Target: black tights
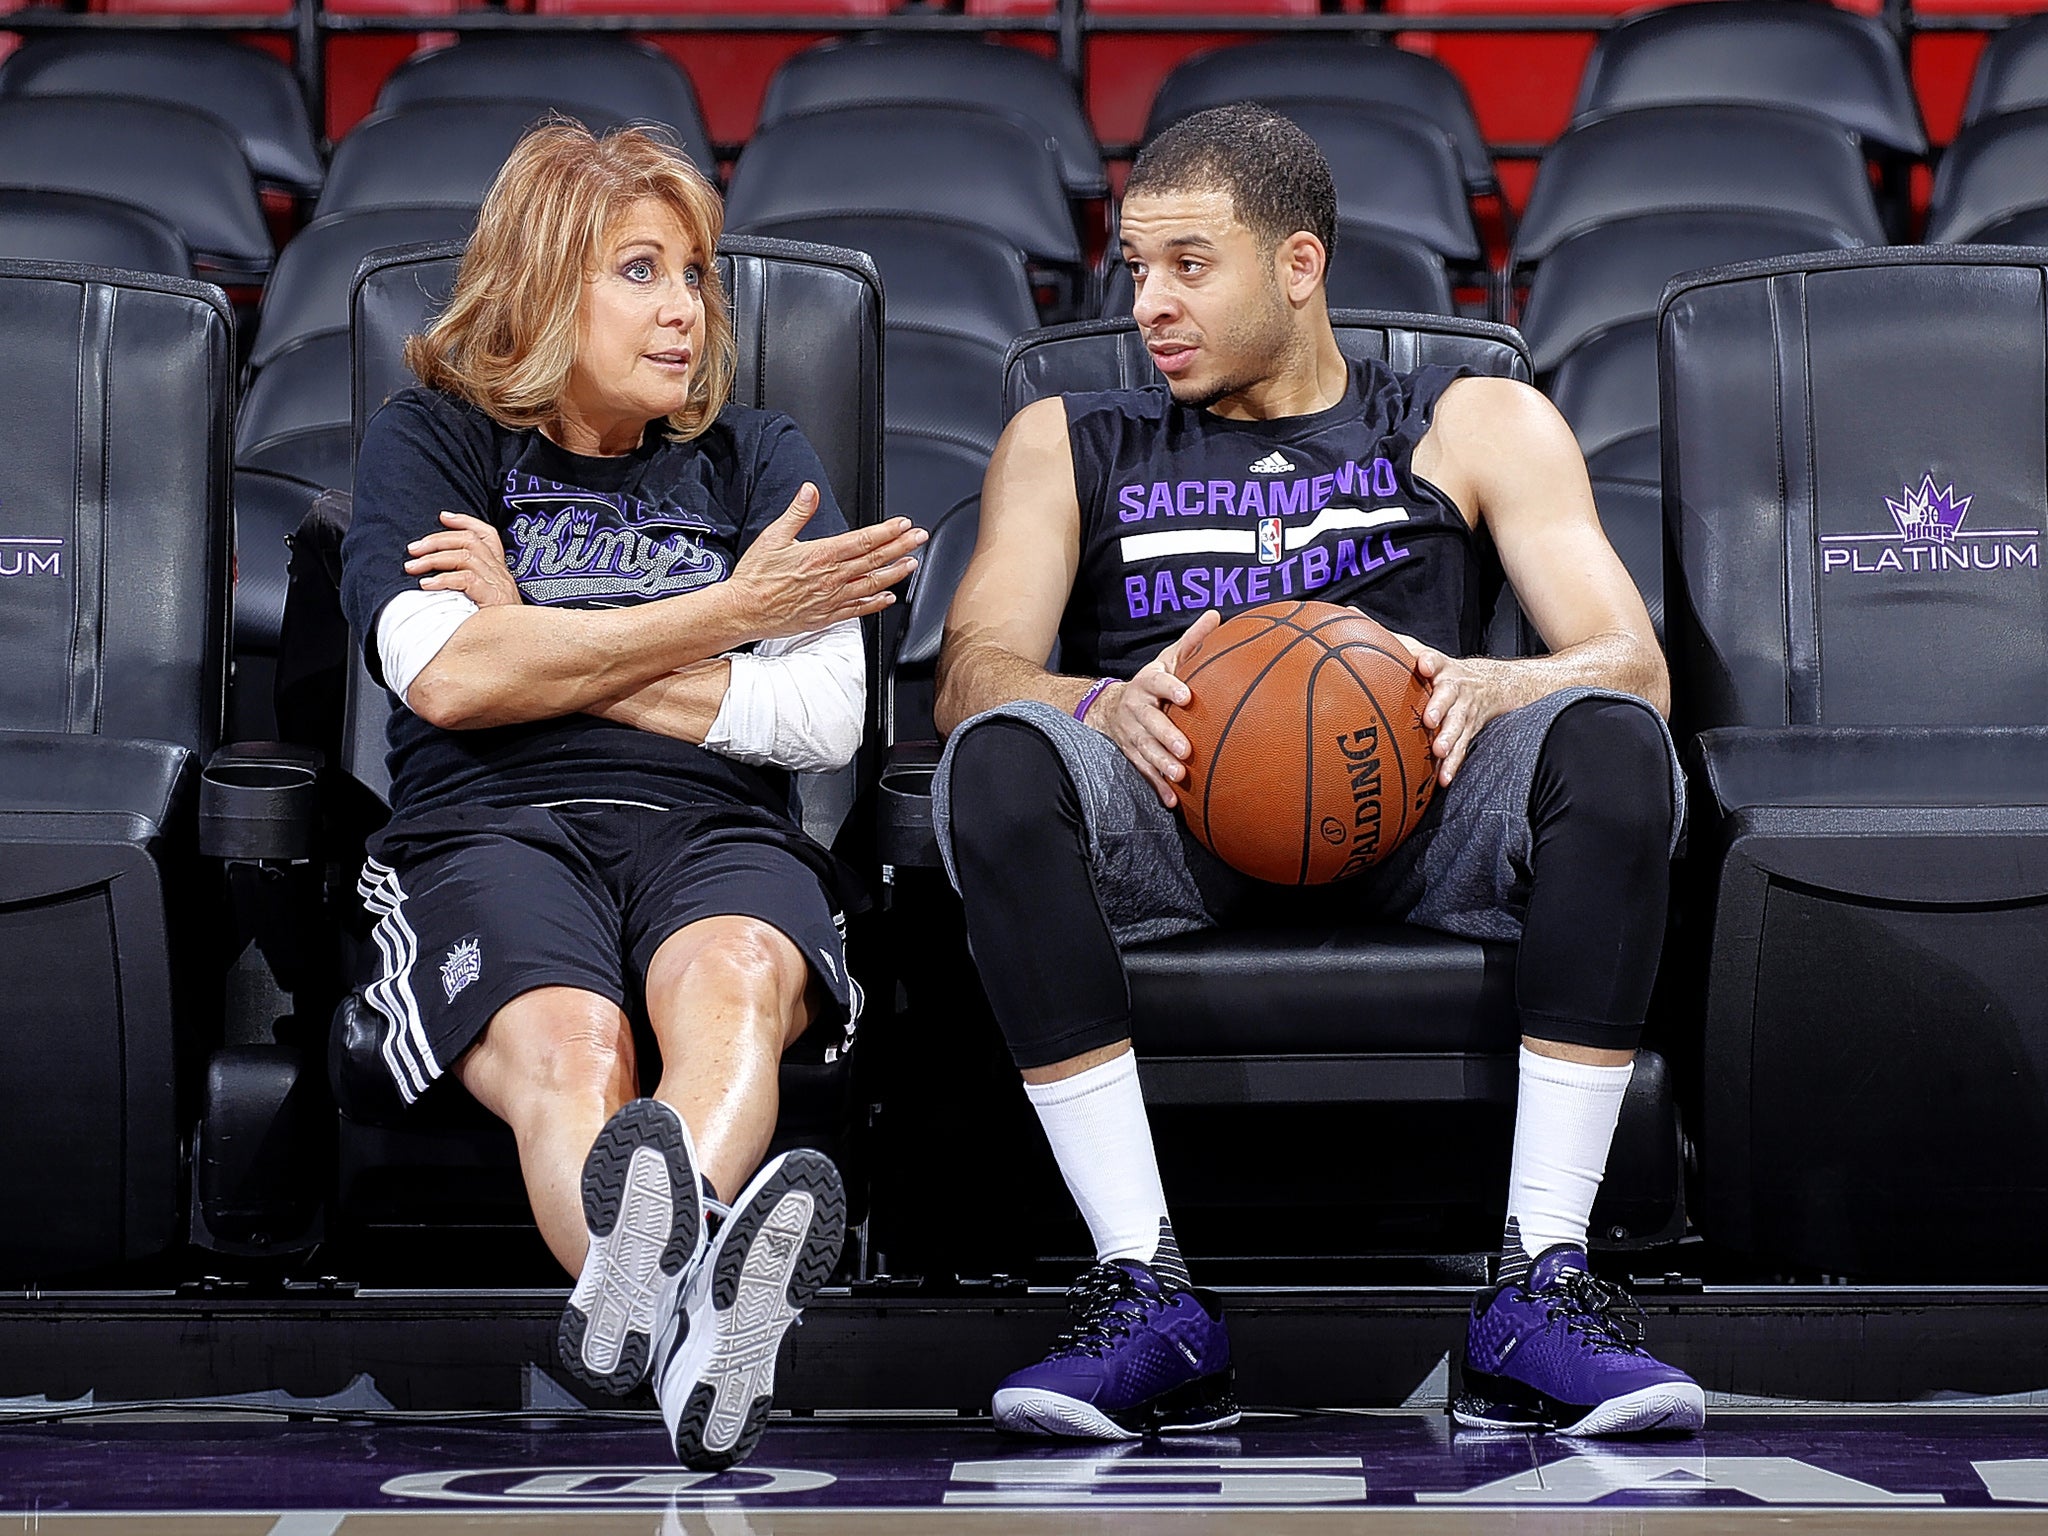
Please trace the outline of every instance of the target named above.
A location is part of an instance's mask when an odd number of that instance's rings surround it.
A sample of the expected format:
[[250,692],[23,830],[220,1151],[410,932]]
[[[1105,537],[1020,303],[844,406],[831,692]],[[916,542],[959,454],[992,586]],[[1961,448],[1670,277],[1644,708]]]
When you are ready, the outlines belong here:
[[[1525,1036],[1598,1049],[1633,1050],[1640,1034],[1661,948],[1668,891],[1672,806],[1667,747],[1648,706],[1615,699],[1587,699],[1566,707],[1551,726],[1537,761],[1529,800],[1532,878],[1517,965],[1517,999]],[[1048,739],[1022,722],[1000,718],[970,726],[956,749],[952,779],[954,852],[970,945],[999,1023],[1019,1068],[1048,1066],[1128,1038],[1131,1031],[1127,981],[1087,867],[1077,790]]]

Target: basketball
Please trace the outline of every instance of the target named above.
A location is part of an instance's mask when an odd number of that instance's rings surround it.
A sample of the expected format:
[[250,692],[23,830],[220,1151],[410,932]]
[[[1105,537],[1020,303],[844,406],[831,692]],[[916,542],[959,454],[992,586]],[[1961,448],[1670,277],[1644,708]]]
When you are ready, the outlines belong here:
[[1374,865],[1395,850],[1420,820],[1434,792],[1436,767],[1422,715],[1430,694],[1400,641],[1380,624],[1350,608],[1312,601],[1280,602],[1252,608],[1226,621],[1182,658],[1180,673],[1193,698],[1169,712],[1192,746],[1178,794],[1183,815],[1198,841],[1240,872],[1277,885],[1309,885],[1340,881]]

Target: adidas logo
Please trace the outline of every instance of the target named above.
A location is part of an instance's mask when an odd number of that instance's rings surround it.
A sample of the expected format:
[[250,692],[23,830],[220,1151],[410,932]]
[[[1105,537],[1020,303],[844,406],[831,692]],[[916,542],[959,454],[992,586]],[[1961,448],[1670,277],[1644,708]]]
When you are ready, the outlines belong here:
[[1276,451],[1251,464],[1248,468],[1250,473],[1269,474],[1279,474],[1292,472],[1297,467],[1280,452]]

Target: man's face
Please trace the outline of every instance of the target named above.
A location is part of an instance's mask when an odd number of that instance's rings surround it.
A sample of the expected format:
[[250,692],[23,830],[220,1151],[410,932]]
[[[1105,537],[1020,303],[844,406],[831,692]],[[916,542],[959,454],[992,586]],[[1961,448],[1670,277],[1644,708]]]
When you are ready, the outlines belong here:
[[1121,247],[1135,284],[1133,314],[1151,356],[1178,402],[1202,408],[1275,376],[1298,343],[1294,316],[1276,276],[1276,257],[1238,218],[1230,193],[1218,190],[1138,194],[1122,205]]
[[652,420],[678,411],[687,403],[691,383],[703,355],[706,315],[701,291],[706,260],[673,212],[657,199],[643,199],[615,219],[598,246],[594,270],[587,273],[579,304],[576,354],[566,394],[585,419],[597,423]]

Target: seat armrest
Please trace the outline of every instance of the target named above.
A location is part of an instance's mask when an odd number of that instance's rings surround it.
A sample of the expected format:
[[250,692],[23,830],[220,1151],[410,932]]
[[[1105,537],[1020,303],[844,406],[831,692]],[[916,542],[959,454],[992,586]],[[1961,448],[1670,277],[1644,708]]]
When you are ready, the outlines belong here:
[[894,867],[938,868],[942,864],[932,823],[932,782],[943,751],[942,741],[897,742],[887,750],[879,778],[878,812],[881,862]]
[[322,756],[314,749],[283,742],[257,741],[231,744],[217,751],[203,768],[200,797],[199,830],[201,852],[208,857],[240,861],[296,861],[311,857],[317,817],[317,792]]
[[1714,728],[1700,733],[1693,746],[1701,784],[1722,815],[1760,806],[1815,808],[2031,806],[2048,805],[2048,727],[1996,727],[1771,726]]

